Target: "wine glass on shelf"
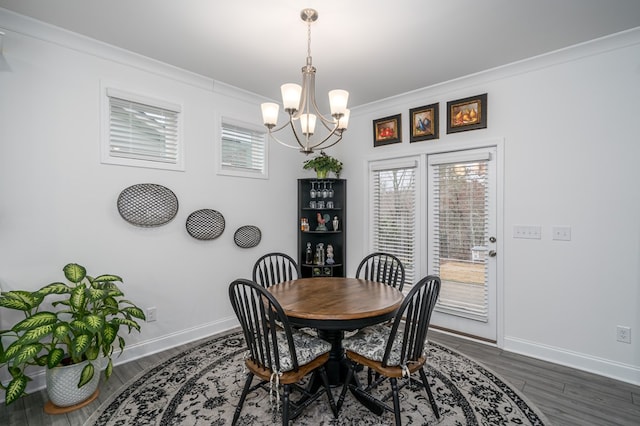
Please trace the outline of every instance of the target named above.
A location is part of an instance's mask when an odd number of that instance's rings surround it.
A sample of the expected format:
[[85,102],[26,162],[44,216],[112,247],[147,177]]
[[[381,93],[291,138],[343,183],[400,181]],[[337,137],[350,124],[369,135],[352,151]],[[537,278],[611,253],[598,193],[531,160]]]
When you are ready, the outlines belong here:
[[316,197],[318,193],[315,188],[315,181],[312,181],[311,183],[310,198],[316,198]]
[[324,185],[322,190],[321,193],[322,198],[327,198],[329,193],[328,189],[327,188],[327,184],[325,180],[323,183],[323,185]]
[[334,191],[332,186],[332,182],[330,180],[329,185],[328,196],[329,198],[333,198],[334,196]]

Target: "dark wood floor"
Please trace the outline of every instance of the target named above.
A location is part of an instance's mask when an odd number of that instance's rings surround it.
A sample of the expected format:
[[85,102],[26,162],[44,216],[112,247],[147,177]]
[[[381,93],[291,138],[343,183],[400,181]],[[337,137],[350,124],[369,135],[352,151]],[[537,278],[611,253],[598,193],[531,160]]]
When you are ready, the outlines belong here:
[[[551,424],[559,426],[640,426],[640,387],[596,375],[503,351],[494,347],[439,333],[430,331],[429,338],[458,351],[484,364],[520,391],[546,415]],[[94,410],[114,391],[140,372],[184,348],[176,348],[135,361],[116,366],[109,381],[101,383],[99,399],[89,405],[72,413],[54,416],[45,414],[42,407],[46,401],[46,394],[44,390],[30,395],[8,407],[0,404],[0,425],[33,426],[52,425],[59,426],[81,426]]]

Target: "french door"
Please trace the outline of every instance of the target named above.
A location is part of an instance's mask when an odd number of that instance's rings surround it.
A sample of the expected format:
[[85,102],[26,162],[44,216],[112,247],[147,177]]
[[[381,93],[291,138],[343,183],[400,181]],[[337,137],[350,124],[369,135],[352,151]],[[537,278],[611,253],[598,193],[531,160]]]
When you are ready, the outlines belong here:
[[427,160],[428,166],[427,239],[429,272],[440,276],[442,283],[440,295],[432,317],[432,324],[449,330],[495,342],[497,338],[497,308],[496,304],[497,270],[497,210],[496,147],[476,149],[429,155]]

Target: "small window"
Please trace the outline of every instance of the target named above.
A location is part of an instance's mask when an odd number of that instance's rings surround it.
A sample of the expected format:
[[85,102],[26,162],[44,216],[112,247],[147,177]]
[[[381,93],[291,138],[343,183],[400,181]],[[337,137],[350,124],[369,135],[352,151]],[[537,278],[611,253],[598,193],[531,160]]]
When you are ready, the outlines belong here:
[[106,103],[105,108],[106,116],[102,119],[106,133],[102,140],[102,163],[177,170],[184,170],[183,164],[182,143],[180,136],[181,118],[181,107],[177,105],[109,88],[106,91]]
[[268,177],[267,170],[267,152],[266,133],[264,129],[246,123],[242,123],[226,118],[222,118],[221,123],[221,133],[219,173],[225,175],[237,176],[266,179]]

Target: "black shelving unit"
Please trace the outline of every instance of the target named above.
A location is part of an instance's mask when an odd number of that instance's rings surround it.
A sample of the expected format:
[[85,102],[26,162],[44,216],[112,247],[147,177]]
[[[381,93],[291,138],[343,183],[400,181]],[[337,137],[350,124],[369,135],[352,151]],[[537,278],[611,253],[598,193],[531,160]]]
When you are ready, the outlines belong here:
[[[298,179],[298,262],[300,266],[302,277],[308,277],[345,276],[346,242],[346,179]],[[324,264],[319,264],[316,256],[317,246],[322,243],[325,253],[325,259]],[[329,244],[333,249],[333,257],[334,263],[328,263],[326,255]],[[325,224],[326,230],[318,230],[319,224],[318,215],[323,219],[328,218]],[[307,262],[306,250],[309,243],[312,251],[311,262]],[[322,190],[326,188],[328,192],[333,189],[333,196],[322,197]],[[315,198],[310,195],[313,187],[318,193]],[[338,219],[338,227],[334,229],[334,218]],[[309,224],[304,226],[304,219]]]

